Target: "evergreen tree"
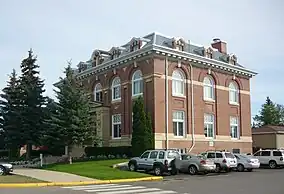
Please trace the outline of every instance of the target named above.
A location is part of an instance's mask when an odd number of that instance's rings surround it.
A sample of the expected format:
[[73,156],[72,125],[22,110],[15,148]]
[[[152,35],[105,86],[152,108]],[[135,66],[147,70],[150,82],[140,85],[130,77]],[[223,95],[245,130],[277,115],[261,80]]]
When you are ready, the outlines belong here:
[[73,145],[80,145],[84,144],[87,140],[94,139],[94,134],[93,132],[95,127],[92,122],[91,113],[90,101],[87,94],[84,90],[76,81],[75,77],[71,68],[69,64],[65,71],[66,78],[62,79],[58,87],[59,91],[55,91],[58,99],[58,108],[57,113],[53,115],[53,121],[56,125],[62,137],[62,141],[66,147],[67,145],[70,153]]
[[20,85],[21,91],[22,108],[21,110],[22,124],[21,128],[23,137],[27,146],[27,152],[26,156],[29,160],[32,149],[32,145],[39,145],[41,138],[43,129],[44,114],[43,107],[45,103],[45,98],[42,94],[46,91],[42,88],[44,87],[44,83],[39,77],[39,73],[38,69],[39,67],[36,63],[37,59],[33,55],[32,49],[30,50],[27,58],[23,60],[20,67],[21,67]]
[[53,99],[49,98],[47,98],[47,103],[44,109],[44,117],[45,119],[43,125],[44,129],[43,132],[42,141],[41,139],[42,145],[43,145],[47,146],[49,151],[53,153],[60,154],[62,155],[64,151],[64,142],[62,142],[62,139],[63,137],[58,127],[55,122],[53,122],[58,112],[58,108],[57,104]]
[[143,98],[141,97],[139,97],[139,98],[135,100],[133,107],[133,118],[132,137],[131,143],[132,147],[132,153],[134,156],[138,156],[142,154],[143,152],[151,147],[149,139],[149,132],[147,128],[148,128],[149,124],[147,126],[147,117],[144,108]]
[[13,68],[13,71],[9,77],[9,81],[7,82],[7,86],[4,88],[2,92],[3,92],[0,96],[1,97],[0,101],[1,119],[0,117],[1,132],[3,144],[5,143],[5,147],[9,149],[10,151],[9,157],[12,158],[17,157],[19,153],[20,146],[23,144],[23,140],[21,130],[21,106],[20,93],[19,81],[16,74],[16,72]]
[[274,103],[273,103],[269,97],[267,97],[266,102],[267,103],[263,104],[259,114],[254,117],[254,121],[256,122],[256,126],[259,127],[266,125],[280,125],[283,120],[283,115],[280,114],[283,114],[283,110],[281,110],[281,106]]
[[152,121],[150,113],[149,113],[147,114],[146,115],[146,122],[147,128],[146,132],[148,137],[147,140],[148,138],[148,143],[146,143],[150,146],[146,149],[154,149],[155,145],[154,144],[154,136],[153,132]]

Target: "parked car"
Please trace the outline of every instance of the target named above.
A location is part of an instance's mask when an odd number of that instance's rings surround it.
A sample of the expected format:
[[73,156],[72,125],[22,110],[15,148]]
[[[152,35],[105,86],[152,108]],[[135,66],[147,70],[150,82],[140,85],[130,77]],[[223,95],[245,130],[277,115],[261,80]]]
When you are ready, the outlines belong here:
[[216,167],[216,166],[213,161],[205,158],[201,156],[199,156],[188,154],[181,154],[181,158],[180,159],[176,159],[176,168],[181,172],[187,172],[191,175],[196,175],[194,174],[202,173],[206,174],[210,172],[215,171]]
[[204,156],[205,158],[213,160],[213,161],[216,165],[216,170],[214,170],[218,173],[224,170],[227,172],[228,172],[237,167],[237,160],[235,156],[230,152],[226,151],[217,151],[213,150],[215,151],[209,151],[201,153],[200,155]]
[[283,158],[284,158],[284,154],[281,150],[273,149],[275,150],[270,150],[266,149],[268,150],[261,150],[257,151],[254,155],[258,160],[259,158],[260,165],[270,166],[268,167],[272,169],[279,167],[284,167],[284,163]]
[[130,171],[144,170],[147,171],[154,171],[154,174],[158,176],[162,175],[164,173],[168,172],[172,174],[173,175],[177,174],[177,170],[175,164],[175,159],[181,157],[179,152],[175,150],[155,149],[157,150],[148,150],[143,153],[140,157],[137,157],[131,158],[128,164],[128,167]]
[[242,172],[245,170],[249,171],[250,172],[254,169],[256,169],[260,167],[260,163],[258,159],[253,156],[249,155],[241,154],[234,154],[234,155],[237,159],[237,171]]
[[8,163],[0,162],[0,176],[2,176],[10,173],[13,172],[13,165]]

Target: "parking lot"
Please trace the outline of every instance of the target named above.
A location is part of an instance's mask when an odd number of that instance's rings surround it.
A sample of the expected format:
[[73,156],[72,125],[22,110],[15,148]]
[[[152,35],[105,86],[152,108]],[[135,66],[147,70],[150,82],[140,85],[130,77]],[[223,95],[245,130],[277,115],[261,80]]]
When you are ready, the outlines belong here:
[[172,190],[182,194],[223,194],[277,194],[284,194],[284,169],[258,169],[251,172],[235,172],[215,174],[202,175],[198,175],[192,176],[185,174],[180,174],[176,176],[166,176],[163,182],[143,182],[135,183],[132,185],[141,185],[145,186],[150,187],[160,188],[164,190]]
[[74,187],[64,187],[29,188],[13,189],[0,189],[0,194],[35,194],[39,193],[50,194],[60,193],[61,194],[84,194],[88,193],[115,194],[155,194],[208,194],[274,194],[284,194],[284,186],[283,182],[284,178],[284,169],[258,169],[252,172],[235,172],[192,176],[185,174],[181,174],[174,176],[165,176],[163,181],[127,183],[119,184],[94,185]]

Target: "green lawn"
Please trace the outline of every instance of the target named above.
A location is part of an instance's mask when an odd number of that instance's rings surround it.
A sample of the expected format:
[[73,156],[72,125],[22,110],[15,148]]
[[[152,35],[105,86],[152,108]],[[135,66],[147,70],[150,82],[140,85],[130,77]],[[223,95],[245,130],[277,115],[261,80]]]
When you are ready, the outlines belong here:
[[0,184],[3,183],[39,183],[43,182],[43,181],[35,179],[28,177],[16,175],[8,175],[4,176],[0,176]]
[[44,169],[49,170],[64,172],[74,174],[91,178],[105,180],[112,179],[116,179],[137,178],[148,177],[152,175],[150,175],[142,173],[126,171],[124,171],[117,169],[112,168],[112,165],[124,162],[125,162],[129,161],[125,159],[116,159],[112,160],[106,160],[96,161],[80,162],[71,164],[61,164],[49,166]]

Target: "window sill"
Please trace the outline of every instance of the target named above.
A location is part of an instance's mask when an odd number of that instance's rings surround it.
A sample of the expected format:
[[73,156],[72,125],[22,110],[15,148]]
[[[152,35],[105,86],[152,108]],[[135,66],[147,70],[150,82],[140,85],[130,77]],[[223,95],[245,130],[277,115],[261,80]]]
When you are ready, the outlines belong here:
[[178,136],[174,135],[174,138],[181,139],[186,137],[184,136]]
[[114,99],[110,102],[113,103],[120,103],[121,102],[121,98],[117,99]]
[[141,94],[132,94],[132,98],[137,98],[144,95],[142,94],[144,93],[139,93]]
[[229,104],[235,106],[239,106],[239,103],[235,102],[229,102]]
[[241,139],[239,138],[232,138],[231,136],[231,140],[236,141]]
[[173,97],[186,98],[186,96],[181,94],[172,94]]
[[207,98],[209,99],[202,99],[206,102],[210,102],[215,103],[215,100],[213,99],[211,99]]
[[206,140],[215,140],[215,137],[205,137]]
[[112,140],[120,140],[122,138],[120,137],[112,137]]

